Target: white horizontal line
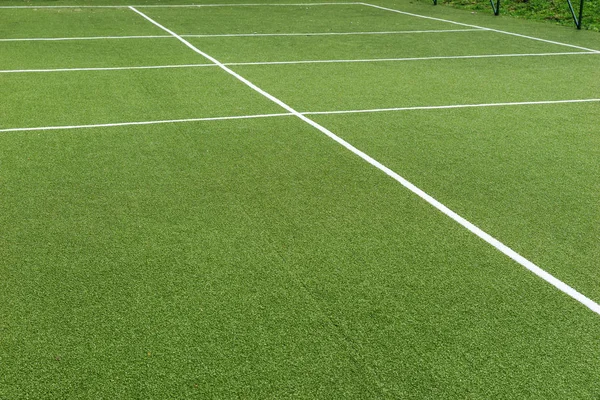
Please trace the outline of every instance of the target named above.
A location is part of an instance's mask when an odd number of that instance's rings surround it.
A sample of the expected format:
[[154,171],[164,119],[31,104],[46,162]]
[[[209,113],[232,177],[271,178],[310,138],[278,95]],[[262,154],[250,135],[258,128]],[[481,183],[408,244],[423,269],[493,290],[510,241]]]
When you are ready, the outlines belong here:
[[102,40],[125,39],[139,39],[162,38],[172,38],[171,36],[165,35],[151,35],[147,36],[114,36],[92,37],[60,37],[38,38],[1,38],[0,42],[8,42],[31,41],[65,41],[88,40]]
[[[554,56],[577,55],[597,55],[600,53],[592,52],[562,52],[560,53],[506,54],[490,55],[445,56],[401,58],[396,58],[341,60],[310,60],[288,61],[247,62],[240,62],[224,63],[224,65],[231,66],[275,65],[338,63],[356,63],[379,62],[421,61],[434,60],[461,59],[480,59],[487,58],[520,57]],[[130,70],[153,69],[182,68],[207,67],[214,67],[216,64],[176,64],[174,65],[138,66],[116,67],[102,67],[68,68],[44,69],[28,69],[6,70],[0,70],[0,74],[5,73],[34,73],[57,72],[92,71],[109,71]]]
[[[182,37],[201,38],[220,37],[253,37],[306,36],[334,36],[357,35],[382,35],[405,34],[436,33],[445,33],[468,32],[478,31],[487,32],[485,29],[456,29],[452,30],[424,30],[402,31],[389,31],[343,32],[321,32],[299,33],[252,33],[230,34],[197,34],[179,35]],[[149,35],[145,36],[120,36],[76,37],[59,37],[37,38],[0,38],[0,42],[42,41],[65,41],[88,40],[142,39],[168,38],[173,39],[171,35]]]
[[[242,7],[251,6],[315,6],[338,5],[363,5],[359,2],[324,2],[320,3],[266,3],[262,4],[258,3],[238,4],[195,4],[173,5],[138,5],[132,6],[138,8],[181,8],[204,7],[233,7],[244,6]],[[48,9],[57,8],[128,8],[131,6],[125,5],[99,5],[95,6],[87,5],[76,6],[72,5],[55,5],[53,6],[0,6],[0,9],[31,9],[50,8]]]
[[[544,101],[513,102],[492,103],[447,105],[433,106],[422,106],[387,108],[355,110],[316,111],[308,112],[299,112],[303,115],[325,115],[342,114],[365,113],[419,110],[450,109],[488,107],[518,106],[525,105],[544,105],[574,103],[583,103],[600,102],[600,99],[591,98],[592,99],[586,99],[554,100]],[[0,129],[1,132],[37,131],[71,129],[77,129],[142,125],[165,124],[210,121],[246,119],[288,116],[295,115],[292,113],[276,113],[274,114],[264,114],[237,116],[212,117],[179,119],[128,122],[81,125],[55,126],[43,127],[32,127],[10,128]]]
[[596,55],[599,53],[593,52],[562,52],[558,53],[542,53],[520,54],[502,54],[480,55],[450,56],[415,57],[401,58],[360,59],[354,59],[322,60],[310,60],[288,61],[254,62],[224,63],[224,65],[233,66],[268,65],[306,64],[333,63],[352,63],[375,62],[408,61],[442,60],[451,59],[471,59],[490,58],[513,57],[527,57],[550,56],[579,55]]
[[477,31],[485,32],[488,30],[482,29],[477,29],[472,29],[437,30],[388,31],[377,31],[355,32],[325,32],[303,33],[254,33],[232,34],[195,34],[179,35],[182,37],[198,38],[209,37],[247,37],[294,36],[331,36],[354,35],[382,35],[405,34],[436,33],[472,32]]
[[566,104],[571,103],[585,103],[600,102],[600,98],[592,98],[590,99],[555,100],[541,101],[513,102],[490,103],[476,104],[441,105],[439,106],[418,106],[406,107],[384,108],[374,109],[352,110],[328,111],[302,112],[305,115],[324,115],[341,114],[364,113],[389,112],[396,111],[426,110],[445,109],[475,108],[486,107],[500,107],[511,106],[534,105]]
[[364,5],[359,2],[321,2],[319,3],[249,3],[213,4],[204,4],[182,5],[153,5],[131,6],[138,8],[151,8],[174,7],[242,7],[269,6],[267,7],[276,6],[318,6],[341,5]]
[[108,127],[128,126],[139,125],[147,125],[162,124],[191,122],[210,121],[233,120],[263,118],[287,116],[292,115],[291,113],[277,113],[275,114],[260,114],[256,115],[234,116],[215,117],[195,118],[164,120],[142,121],[131,122],[109,123],[100,124],[78,125],[57,126],[37,127],[32,127],[14,128],[0,129],[1,133],[11,132],[34,131],[62,130],[75,129],[99,128]]
[[131,70],[156,69],[181,68],[204,67],[214,67],[214,64],[177,64],[175,65],[142,66],[114,67],[94,67],[72,68],[41,69],[8,70],[0,70],[0,74],[3,73],[35,73],[58,72],[66,72],[89,71],[108,71]]

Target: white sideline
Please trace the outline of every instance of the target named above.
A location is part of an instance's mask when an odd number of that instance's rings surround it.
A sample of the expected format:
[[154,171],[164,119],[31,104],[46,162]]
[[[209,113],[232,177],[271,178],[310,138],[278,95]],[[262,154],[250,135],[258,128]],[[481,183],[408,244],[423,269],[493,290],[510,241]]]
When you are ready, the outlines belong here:
[[[327,115],[344,114],[367,113],[421,110],[455,109],[489,107],[501,107],[531,105],[544,105],[578,103],[587,103],[600,102],[600,99],[591,98],[589,99],[576,99],[560,100],[538,101],[468,104],[429,106],[419,106],[369,109],[347,110],[317,111],[298,112],[299,114],[306,115]],[[278,113],[274,114],[266,114],[212,117],[160,120],[109,123],[99,124],[34,127],[7,128],[0,129],[0,133],[12,132],[35,131],[60,130],[126,126],[135,125],[146,125],[179,123],[228,120],[262,118],[288,116],[296,115],[291,113]]]
[[466,27],[482,29],[503,34],[524,38],[548,43],[563,46],[569,47],[596,53],[600,53],[600,51],[570,44],[549,40],[526,35],[490,28],[470,24],[462,23],[450,20],[426,16],[418,14],[406,12],[394,9],[366,3],[360,3],[363,5],[376,8],[401,14],[415,17],[437,21],[444,22]]
[[[559,53],[547,53],[478,55],[452,56],[415,57],[401,58],[362,59],[334,60],[309,60],[287,61],[247,62],[239,62],[223,63],[223,65],[230,66],[276,65],[313,64],[336,63],[353,63],[386,62],[419,61],[435,60],[468,59],[500,58],[515,57],[530,57],[553,56],[578,55],[596,55],[600,54],[595,52],[561,52]],[[95,67],[73,68],[37,69],[0,70],[0,74],[5,73],[35,73],[58,72],[89,71],[108,71],[131,70],[178,68],[213,67],[218,66],[215,64],[177,64],[173,65],[140,66],[120,67]]]
[[[488,30],[482,29],[465,29],[428,30],[384,31],[347,32],[320,32],[298,33],[251,33],[229,34],[184,34],[179,36],[184,37],[201,38],[224,37],[259,37],[314,36],[335,36],[358,35],[383,35],[406,34],[435,33],[446,33],[473,32],[478,31],[485,32]],[[64,41],[87,40],[104,40],[127,39],[145,39],[166,38],[173,39],[172,35],[149,35],[145,36],[120,36],[76,37],[59,37],[37,38],[0,38],[0,42],[42,41]]]
[[221,63],[216,59],[200,50],[175,33],[134,8],[129,8],[156,26],[171,34],[192,50],[213,62],[223,70],[237,79],[255,91],[277,104],[298,118],[317,129],[336,142],[395,180],[437,209],[486,242],[533,273],[558,289],[584,305],[596,313],[600,315],[600,305],[577,291],[565,283],[556,278],[493,237],[459,215],[387,167],[336,135],[326,128],[297,111],[279,99],[268,93]]

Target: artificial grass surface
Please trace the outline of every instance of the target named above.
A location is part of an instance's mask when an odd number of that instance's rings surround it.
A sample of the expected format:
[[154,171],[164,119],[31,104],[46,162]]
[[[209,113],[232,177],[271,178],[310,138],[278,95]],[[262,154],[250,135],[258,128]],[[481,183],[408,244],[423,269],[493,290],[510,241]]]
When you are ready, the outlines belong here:
[[319,122],[342,134],[344,138],[396,171],[469,220],[478,222],[479,226],[550,272],[598,301],[600,297],[597,264],[600,254],[597,241],[600,236],[600,215],[597,208],[597,194],[600,189],[596,164],[599,146],[597,131],[599,104],[557,105],[491,108],[484,110],[436,110],[345,116],[314,116]]
[[[594,398],[598,393],[600,321],[597,315],[520,267],[378,171],[295,117],[264,119],[0,134],[0,398]],[[313,117],[408,177],[473,221],[596,299],[597,215],[594,210],[597,104],[520,108]],[[597,97],[597,55],[519,59],[306,66],[235,67],[236,71],[301,111],[503,101]],[[117,122],[283,112],[280,108],[214,67],[209,68],[2,75],[2,127]],[[265,31],[326,28],[349,29],[343,14],[355,22],[363,11],[370,26],[393,27],[406,22],[406,17],[365,7],[318,7],[318,12],[295,8],[221,8],[201,23],[211,33],[245,32],[258,18]],[[55,46],[67,61],[113,66],[134,61],[136,41],[113,41],[91,54],[107,54],[107,58],[71,54],[77,47]],[[179,34],[177,23],[193,25],[196,9],[143,9]],[[486,17],[408,3],[381,1],[385,4],[486,25]],[[143,40],[158,46],[147,60],[189,59],[184,45],[164,46],[171,39]],[[222,53],[249,59],[260,47],[236,47],[226,38]],[[117,32],[137,32],[138,26],[119,10]],[[530,43],[499,34],[500,46],[517,51]],[[508,21],[522,33],[548,32],[545,26]],[[367,45],[383,50],[389,47],[356,37],[348,49]],[[45,36],[65,36],[53,18]],[[456,43],[447,50],[475,51],[480,45]],[[275,60],[284,49],[272,46],[261,54]],[[574,43],[593,47],[591,36],[578,36]],[[44,34],[41,19],[31,33]],[[79,27],[73,36],[93,34]],[[43,60],[63,62],[45,53]],[[577,129],[577,111],[584,121]]]
[[[124,8],[33,8],[31,9],[0,9],[3,21],[0,27],[0,38],[7,38],[68,37],[97,36],[119,36],[164,34],[161,30],[150,24],[146,23],[128,9]],[[19,2],[18,5],[23,6],[38,5],[45,6],[49,5],[54,6],[58,2]],[[8,2],[3,1],[0,6]]]
[[197,38],[192,37],[185,39],[223,62],[251,62],[313,60],[347,60],[389,58],[452,56],[474,55],[503,54],[553,53],[577,50],[546,43],[536,42],[520,38],[511,38],[503,41],[494,46],[489,44],[498,39],[499,33],[480,31],[466,31],[464,32],[367,35],[358,37],[343,36],[270,37]]
[[[555,0],[546,1],[536,0],[531,1],[513,0],[504,0],[501,5],[500,12],[504,15],[533,20],[540,20],[547,21],[571,27],[575,27],[574,21],[570,12],[567,1]],[[599,17],[600,9],[600,3],[596,0],[585,0],[584,5],[582,23],[582,29],[588,29],[598,31],[600,30],[600,21]],[[471,0],[447,1],[439,2],[440,5],[447,5],[459,8],[471,10],[478,10],[474,12],[492,12],[489,3]],[[580,2],[573,2],[574,9],[578,19]]]
[[357,4],[349,5],[287,6],[210,7],[190,8],[183,13],[175,8],[143,8],[142,11],[151,17],[160,19],[161,23],[180,34],[217,34],[228,33],[235,34],[258,33],[301,33],[324,32],[353,32],[428,29],[455,29],[456,25],[437,21],[421,20],[402,15],[390,19],[386,11]]
[[[587,395],[599,389],[595,380],[599,320],[585,309],[519,267],[379,173],[300,122],[289,118],[265,121],[188,124],[174,128],[157,127],[3,135],[4,163],[15,165],[3,174],[3,326],[3,397],[179,397],[187,395],[233,397],[454,397]],[[22,210],[16,219],[11,210]]]
[[[90,71],[55,73],[0,74],[0,83],[7,91],[1,100],[0,116],[1,128],[57,126],[172,119],[214,117],[282,112],[280,108],[250,89],[239,84],[216,68],[205,68],[121,71]],[[199,55],[200,62],[205,62]]]
[[461,59],[364,63],[350,63],[244,66],[231,67],[236,71],[269,92],[303,112],[443,105],[597,98],[600,89],[599,54],[562,56]]
[[[148,38],[143,39],[86,40],[80,41],[55,41],[9,42],[0,44],[4,55],[0,61],[0,69],[6,70],[15,69],[87,68],[102,67],[118,67],[187,64],[197,64],[208,63],[205,59],[190,51],[173,38]],[[69,57],[64,56],[69,53]]]

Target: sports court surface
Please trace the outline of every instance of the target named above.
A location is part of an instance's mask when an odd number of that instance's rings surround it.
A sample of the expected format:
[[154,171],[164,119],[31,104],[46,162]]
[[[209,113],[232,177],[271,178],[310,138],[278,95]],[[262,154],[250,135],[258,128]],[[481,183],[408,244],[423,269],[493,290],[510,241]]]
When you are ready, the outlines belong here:
[[373,0],[369,2],[186,5],[184,1],[136,3],[103,0],[95,2],[0,3],[0,382],[0,399],[337,398],[414,398],[599,399],[600,390],[600,34],[399,0]]

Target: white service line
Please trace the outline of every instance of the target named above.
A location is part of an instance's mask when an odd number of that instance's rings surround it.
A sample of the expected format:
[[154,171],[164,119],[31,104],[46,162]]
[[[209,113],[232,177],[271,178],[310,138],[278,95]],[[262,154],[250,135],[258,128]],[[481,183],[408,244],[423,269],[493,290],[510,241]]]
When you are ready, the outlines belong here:
[[553,276],[519,254],[501,242],[462,217],[395,172],[333,133],[329,130],[296,110],[279,99],[268,93],[226,66],[211,56],[203,52],[174,32],[163,26],[135,8],[129,7],[135,12],[156,26],[171,34],[192,50],[213,62],[223,70],[237,79],[255,91],[277,104],[298,118],[317,129],[330,138],[362,159],[383,172],[398,182],[437,209],[486,242],[533,273],[558,289],[584,305],[594,312],[600,315],[600,305]]
[[[515,57],[565,56],[566,55],[599,55],[600,53],[592,52],[562,52],[560,53],[544,53],[522,54],[473,55],[461,56],[444,56],[422,57],[398,58],[366,59],[330,60],[309,60],[287,61],[247,62],[239,62],[223,63],[223,65],[230,66],[280,65],[309,64],[338,63],[353,63],[386,62],[418,61],[437,60],[460,59],[477,59],[492,58]],[[187,64],[144,66],[116,67],[94,67],[72,68],[36,69],[0,70],[0,74],[5,73],[35,73],[58,72],[89,71],[108,71],[131,70],[156,69],[181,68],[212,67],[218,67],[212,63],[210,64]]]
[[200,38],[223,37],[275,37],[298,36],[336,36],[359,35],[385,35],[408,34],[437,33],[447,33],[470,32],[478,31],[483,32],[487,32],[487,29],[480,29],[471,28],[467,29],[461,29],[429,30],[416,30],[394,31],[375,31],[353,32],[325,32],[303,33],[253,33],[231,34],[183,34],[178,36],[186,38]]
[[173,36],[165,35],[152,35],[150,36],[91,36],[59,38],[10,38],[0,39],[0,42],[59,42],[71,40],[102,40],[125,39],[157,39],[162,38],[173,39]]
[[38,38],[1,38],[0,42],[10,42],[33,41],[68,41],[91,40],[103,40],[126,39],[141,39],[168,38],[172,39],[174,37],[167,35],[150,35],[146,36],[113,36],[91,37],[60,37]]
[[[298,114],[307,115],[327,115],[344,114],[367,113],[421,110],[455,109],[489,107],[501,107],[531,105],[546,105],[576,103],[585,103],[600,102],[600,99],[571,99],[568,100],[532,101],[522,102],[514,102],[471,104],[445,105],[435,106],[417,106],[388,108],[326,111],[315,111],[301,112]],[[181,123],[228,120],[249,119],[289,116],[296,115],[291,113],[277,113],[275,114],[264,114],[212,117],[142,121],[110,123],[98,124],[33,127],[8,128],[0,129],[0,133],[13,132],[58,130],[129,126],[134,125],[147,125]],[[218,65],[210,64],[216,67]]]
[[[308,36],[336,36],[359,35],[384,35],[407,34],[440,33],[477,32],[475,31],[488,32],[484,29],[456,29],[452,30],[429,30],[395,31],[376,31],[354,32],[321,32],[299,33],[251,33],[229,34],[182,34],[181,37],[202,38],[225,37],[267,37]],[[110,36],[88,37],[59,37],[37,38],[0,38],[0,42],[44,41],[67,41],[90,40],[107,40],[130,39],[149,39],[164,38],[175,39],[170,35],[149,35],[145,36]]]
[[42,69],[5,70],[0,70],[0,74],[5,73],[37,73],[60,72],[94,71],[109,71],[132,70],[159,69],[182,68],[209,67],[215,67],[215,64],[178,64],[174,65],[146,66],[115,67],[93,67],[71,68]]
[[76,125],[57,126],[35,127],[10,128],[0,129],[0,133],[16,132],[35,131],[65,130],[74,129],[83,129],[96,128],[113,127],[126,126],[149,125],[191,122],[212,121],[251,119],[288,116],[294,115],[290,113],[277,113],[273,114],[261,114],[255,115],[233,116],[215,117],[195,118],[179,119],[163,120],[143,121],[110,123],[98,124]]
[[589,103],[600,102],[600,98],[592,98],[590,99],[555,100],[545,101],[508,102],[496,103],[470,104],[447,105],[431,106],[417,106],[405,107],[383,108],[373,109],[351,110],[327,111],[301,112],[304,115],[327,115],[342,114],[365,113],[390,112],[395,111],[429,110],[448,109],[476,108],[491,107],[523,106],[524,105],[547,105],[558,104],[581,103]]
[[600,53],[585,51],[587,52],[571,52],[549,53],[515,54],[468,55],[464,56],[441,56],[419,57],[395,58],[365,59],[354,59],[322,60],[309,60],[287,61],[255,62],[238,62],[224,63],[224,65],[231,66],[271,65],[308,64],[333,63],[356,63],[379,62],[417,61],[437,60],[460,59],[475,59],[513,57],[528,57],[551,56],[578,55],[598,55]]
[[410,16],[431,20],[449,23],[462,26],[481,29],[513,36],[539,41],[552,44],[574,48],[591,52],[600,53],[600,51],[570,44],[549,40],[521,34],[474,25],[470,24],[462,23],[450,20],[426,16],[418,14],[406,12],[394,9],[366,3],[361,3],[362,5],[376,8],[388,11]]

